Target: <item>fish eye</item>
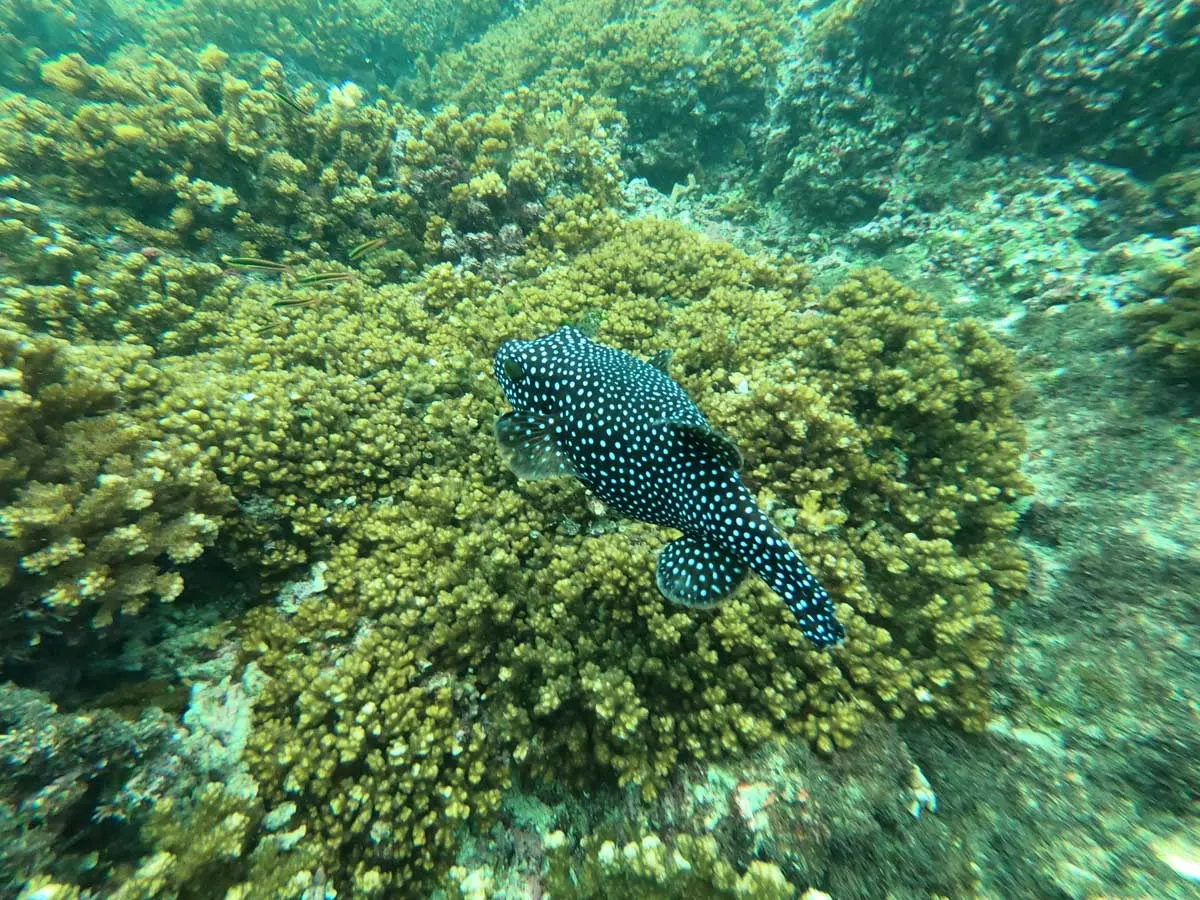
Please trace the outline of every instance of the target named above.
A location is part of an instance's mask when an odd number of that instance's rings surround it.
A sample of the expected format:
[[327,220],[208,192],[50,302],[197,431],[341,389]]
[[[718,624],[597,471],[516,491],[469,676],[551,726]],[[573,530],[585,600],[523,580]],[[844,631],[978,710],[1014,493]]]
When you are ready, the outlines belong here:
[[505,358],[502,362],[502,367],[504,375],[511,381],[515,383],[522,381],[525,377],[525,372],[520,363],[513,359],[509,358]]

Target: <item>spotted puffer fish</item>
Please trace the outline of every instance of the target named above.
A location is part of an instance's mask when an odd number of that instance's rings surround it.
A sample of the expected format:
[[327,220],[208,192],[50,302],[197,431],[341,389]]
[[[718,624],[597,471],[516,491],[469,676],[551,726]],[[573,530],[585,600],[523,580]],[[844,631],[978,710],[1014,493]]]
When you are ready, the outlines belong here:
[[513,410],[498,418],[494,430],[503,460],[522,479],[575,476],[608,506],[627,517],[683,531],[683,536],[667,544],[657,558],[657,585],[667,599],[687,607],[712,607],[728,597],[751,569],[789,606],[805,636],[818,648],[838,644],[844,635],[829,595],[759,507],[740,477],[741,454],[728,439],[714,431],[684,390],[668,376],[663,355],[648,363],[622,351],[593,342],[575,328],[565,327],[532,341],[512,340],[501,345],[494,360],[495,375]]

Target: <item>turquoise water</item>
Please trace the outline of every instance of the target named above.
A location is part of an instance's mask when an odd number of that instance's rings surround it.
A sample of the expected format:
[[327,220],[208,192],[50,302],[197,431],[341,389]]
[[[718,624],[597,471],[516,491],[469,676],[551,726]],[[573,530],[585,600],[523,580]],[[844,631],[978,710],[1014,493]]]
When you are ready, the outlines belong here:
[[[716,2],[190,0],[0,5],[0,897],[501,897],[1195,897],[1200,871],[1196,626],[1200,591],[1200,152],[1200,4],[1151,0]],[[589,370],[573,357],[495,356],[563,327],[635,358]]]

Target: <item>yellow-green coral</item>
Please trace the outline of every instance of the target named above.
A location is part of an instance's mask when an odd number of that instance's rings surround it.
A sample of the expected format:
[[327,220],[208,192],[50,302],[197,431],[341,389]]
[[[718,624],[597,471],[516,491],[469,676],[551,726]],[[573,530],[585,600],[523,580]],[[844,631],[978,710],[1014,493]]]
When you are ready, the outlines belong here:
[[[1011,538],[1022,434],[1010,406],[1016,387],[1010,354],[977,325],[946,322],[933,304],[878,271],[861,273],[822,297],[795,263],[752,257],[667,222],[648,220],[606,227],[610,236],[592,251],[501,289],[465,271],[437,265],[408,285],[340,286],[322,302],[296,311],[287,329],[254,332],[286,287],[271,282],[218,298],[193,321],[215,325],[201,352],[163,362],[173,381],[157,411],[170,433],[216,447],[215,463],[247,512],[231,530],[244,552],[277,569],[324,557],[326,590],[292,608],[264,608],[246,624],[246,648],[274,680],[262,704],[250,760],[271,804],[296,799],[304,822],[321,837],[334,882],[382,891],[418,886],[448,862],[457,822],[487,820],[512,760],[538,773],[585,779],[606,771],[652,796],[682,762],[735,753],[780,732],[800,735],[825,752],[852,741],[868,716],[940,713],[978,728],[986,716],[985,672],[1000,642],[993,604],[1024,586],[1025,566]],[[661,529],[612,519],[571,482],[518,483],[500,466],[489,427],[504,406],[490,375],[490,357],[501,341],[587,319],[598,328],[598,338],[644,356],[674,347],[673,371],[717,427],[731,434],[745,452],[747,474],[776,521],[830,588],[849,633],[844,649],[812,651],[777,597],[756,582],[715,612],[687,612],[668,605],[653,584],[654,553],[670,536]],[[402,850],[395,872],[383,871],[380,854]]]
[[775,863],[753,860],[741,874],[725,859],[714,835],[675,834],[666,842],[656,834],[649,833],[634,841],[616,841],[599,837],[587,837],[576,851],[559,850],[552,853],[545,886],[548,896],[559,898],[583,898],[594,897],[657,900],[732,900],[736,898],[761,898],[765,900],[789,900],[800,893]]
[[485,37],[471,46],[442,55],[432,71],[428,88],[437,97],[449,97],[473,107],[492,105],[501,93],[523,84],[546,84],[558,80],[585,84],[616,99],[632,93],[634,102],[655,84],[666,94],[658,102],[669,103],[669,90],[686,91],[689,77],[702,89],[718,87],[749,89],[759,88],[781,55],[781,42],[786,22],[766,4],[754,0],[740,0],[734,3],[662,3],[650,8],[623,0],[581,3],[576,0],[547,0],[520,17],[493,27]]
[[50,221],[42,208],[10,198],[0,202],[0,212],[12,216],[0,220],[0,248],[12,258],[15,277],[0,276],[0,315],[32,332],[74,340],[119,340],[140,342],[152,347],[180,352],[194,346],[199,336],[189,322],[221,280],[220,268],[210,263],[202,263],[152,247],[125,253],[100,252],[88,239],[86,227]]
[[508,773],[496,764],[503,737],[488,732],[481,695],[471,682],[409,649],[397,655],[398,648],[415,645],[395,612],[361,624],[352,644],[314,654],[276,672],[276,679],[261,701],[266,707],[265,720],[252,736],[249,763],[272,780],[271,799],[298,803],[302,819],[331,865],[336,858],[337,874],[361,896],[413,893],[452,860],[461,826],[470,818],[483,821],[497,808]]
[[748,111],[764,103],[789,25],[787,12],[779,5],[750,0],[730,2],[666,2],[649,5],[621,0],[546,0],[515,18],[495,26],[476,43],[442,55],[420,81],[417,91],[431,102],[451,102],[469,109],[490,109],[503,93],[524,84],[545,95],[579,93],[609,97],[631,123],[628,150],[646,173],[679,178],[703,159],[727,153]]
[[[0,236],[22,268],[4,303],[17,342],[68,360],[68,350],[33,329],[100,347],[117,371],[81,423],[52,436],[80,457],[64,481],[12,471],[8,547],[28,598],[92,592],[91,612],[138,607],[161,574],[143,566],[164,551],[184,561],[213,538],[206,504],[232,494],[240,504],[226,531],[233,554],[272,584],[317,558],[326,561],[325,591],[297,605],[260,608],[245,623],[245,647],[271,678],[248,756],[269,806],[295,801],[315,861],[340,889],[368,894],[419,890],[451,862],[460,827],[490,818],[513,761],[533,772],[582,780],[607,775],[654,795],[683,762],[734,753],[780,733],[800,735],[825,752],[852,742],[868,716],[941,713],[978,727],[987,714],[983,674],[999,642],[994,600],[1023,586],[1025,568],[1010,539],[1021,434],[1009,408],[1015,388],[1009,356],[976,325],[946,323],[933,305],[879,272],[861,273],[822,297],[794,261],[755,258],[663,221],[617,223],[619,113],[591,92],[619,88],[646,47],[636,29],[671,38],[667,69],[706,58],[691,92],[736,78],[761,86],[760,64],[736,47],[770,47],[773,24],[737,36],[734,22],[671,5],[606,26],[616,50],[568,86],[516,87],[499,78],[469,104],[427,115],[382,101],[355,85],[291,87],[279,62],[251,63],[214,46],[173,60],[131,51],[100,65],[67,55],[44,62],[44,81],[74,95],[64,111],[21,95],[5,100],[4,164],[18,170]],[[715,612],[690,613],[670,606],[653,585],[653,554],[671,535],[644,525],[616,521],[572,483],[519,484],[499,465],[489,427],[504,407],[489,370],[498,343],[588,320],[604,341],[642,355],[675,348],[674,372],[716,426],[736,438],[765,506],[833,592],[850,637],[838,652],[812,651],[779,600],[756,582]],[[93,213],[135,244],[103,249],[49,219],[35,198],[49,187],[108,207]],[[182,259],[178,247],[205,247],[218,233],[242,240],[232,254],[268,255],[290,266],[282,276],[246,277]],[[162,497],[143,458],[162,450],[198,479],[181,495]],[[356,281],[316,288],[298,278],[344,267],[351,248],[378,236],[388,245],[362,261]],[[70,513],[122,500],[127,517],[101,516],[96,535],[54,507],[71,488]],[[141,874],[174,878],[193,866],[169,848]],[[103,467],[71,443],[76,432],[107,453]],[[21,362],[9,379],[43,408]],[[558,52],[547,71],[569,66],[584,44]],[[652,121],[670,92],[636,112]]]
[[130,344],[77,344],[6,327],[0,329],[0,548],[0,585],[5,595],[6,641],[37,644],[46,633],[73,632],[83,619],[103,628],[117,615],[136,614],[151,598],[169,602],[178,596],[184,584],[176,567],[194,560],[214,541],[222,517],[231,504],[228,490],[217,482],[206,449],[165,434],[139,414],[139,402],[164,387],[147,349]]
[[1139,351],[1155,356],[1175,374],[1194,380],[1200,377],[1200,249],[1193,249],[1179,260],[1166,264],[1159,273],[1165,284],[1161,297],[1141,302],[1126,308],[1125,314],[1141,327],[1138,337]]
[[411,61],[460,44],[509,11],[512,5],[504,0],[357,0],[329,4],[311,0],[186,0],[170,7],[147,10],[144,20],[147,42],[160,47],[194,48],[210,40],[236,51],[262,52],[281,58],[293,59],[307,70],[333,80],[370,77],[388,85],[411,68]]
[[[557,257],[566,263],[501,288],[460,268],[433,266],[408,285],[338,285],[291,312],[282,330],[274,303],[302,289],[275,281],[208,287],[202,303],[188,306],[163,344],[189,353],[157,360],[130,342],[85,429],[89,440],[120,422],[110,469],[73,475],[68,483],[120,494],[127,509],[160,497],[121,462],[147,441],[171,448],[210,447],[196,462],[200,488],[217,472],[242,505],[228,532],[241,556],[270,574],[325,557],[327,590],[292,609],[264,607],[246,623],[246,649],[272,678],[249,757],[270,805],[294,801],[333,882],[368,893],[417,888],[449,863],[460,823],[487,821],[513,759],[535,772],[584,779],[606,771],[652,796],[682,762],[734,753],[779,732],[799,734],[824,751],[852,741],[867,715],[941,712],[978,726],[986,712],[983,674],[998,641],[993,595],[1021,588],[1024,567],[1009,538],[1021,435],[1009,408],[1014,388],[1009,356],[976,325],[949,325],[928,302],[879,272],[863,273],[822,297],[795,263],[755,258],[666,222],[601,223],[585,241],[609,235],[596,249],[572,259],[553,255],[579,246],[579,216],[540,225],[545,237],[512,272],[535,271]],[[810,650],[779,600],[755,582],[715,613],[689,613],[667,605],[653,585],[653,554],[669,536],[645,525],[616,522],[572,484],[515,482],[499,465],[489,427],[503,405],[488,370],[499,341],[590,319],[600,339],[643,355],[674,346],[676,375],[718,427],[735,437],[769,511],[830,587],[850,636],[836,653]],[[50,578],[93,546],[89,536],[24,494],[7,521],[44,526],[45,537],[18,553],[23,578]],[[156,552],[172,530],[143,524],[134,509],[95,544]],[[433,122],[431,145],[504,139],[502,128],[451,116]],[[118,299],[147,284],[141,269],[170,263],[143,259],[107,276]],[[110,588],[89,566],[67,587]],[[197,549],[180,535],[180,560]],[[119,394],[131,410],[107,409]]]
[[239,774],[228,783],[207,782],[187,798],[166,797],[157,801],[142,834],[154,851],[139,860],[137,868],[114,879],[117,885],[109,895],[116,900],[135,900],[142,897],[172,895],[220,895],[230,900],[251,900],[261,897],[295,900],[308,897],[324,883],[319,860],[306,840],[305,826],[291,827],[294,807],[280,807],[265,814],[252,781]]
[[0,179],[0,187],[6,194],[0,201],[0,250],[7,258],[7,272],[1,277],[7,290],[23,286],[66,283],[77,270],[93,266],[98,252],[71,233],[71,229],[58,222],[49,220],[42,209],[36,205],[19,200],[16,195],[29,189],[29,183],[15,176]]
[[[1022,489],[1010,356],[977,325],[947,323],[933,305],[879,272],[861,273],[822,296],[795,261],[753,257],[664,221],[619,222],[621,142],[630,128],[641,167],[690,168],[709,136],[767,96],[787,25],[780,8],[754,0],[731,4],[545,2],[469,49],[425,68],[421,86],[438,111],[409,109],[369,78],[318,86],[240,43],[241,32],[262,35],[278,56],[328,66],[450,4],[322,6],[227,0],[146,14],[165,56],[134,48],[105,58],[71,46],[22,60],[23,93],[0,97],[0,165],[5,173],[0,248],[14,264],[5,279],[0,338],[0,574],[31,639],[123,613],[179,591],[178,568],[213,542],[219,521],[228,557],[270,588],[322,560],[324,589],[300,602],[266,603],[242,621],[243,649],[270,676],[246,758],[262,788],[259,800],[209,787],[190,810],[164,804],[145,837],[155,850],[127,873],[126,896],[217,882],[233,897],[290,896],[325,886],[360,896],[420,893],[450,864],[463,831],[490,821],[513,767],[574,782],[609,778],[653,797],[686,762],[733,754],[784,733],[829,752],[854,740],[868,717],[941,714],[977,728],[987,715],[984,673],[999,643],[993,604],[1025,583],[1008,504]],[[842,650],[812,651],[779,600],[756,581],[712,613],[672,608],[653,585],[654,554],[673,534],[613,518],[573,483],[518,483],[499,464],[490,427],[504,406],[489,369],[501,340],[538,335],[566,322],[590,323],[603,341],[642,355],[674,348],[673,371],[717,427],[735,437],[764,506],[833,592],[850,637]],[[588,875],[641,896],[707,889],[717,896],[791,896],[780,871],[760,862],[740,874],[719,858],[711,839],[682,835],[670,854],[658,839],[585,844]],[[268,256],[289,268],[268,277],[219,270],[221,254]],[[265,810],[293,804],[287,842],[262,836]],[[354,281],[316,287],[302,277],[353,268]],[[54,194],[90,207],[65,222],[46,198]],[[379,237],[386,245],[354,262],[350,249]],[[474,22],[494,16],[500,5],[484,0]],[[416,29],[405,47],[435,49]]]
[[[80,99],[55,106],[18,93],[0,103],[0,114],[8,126],[0,153],[24,175],[64,189],[73,199],[105,202],[122,207],[148,225],[162,228],[167,240],[207,241],[214,226],[227,226],[237,212],[247,207],[275,225],[271,203],[276,181],[268,161],[272,153],[304,145],[313,164],[341,155],[341,165],[359,168],[386,156],[389,139],[387,112],[363,106],[350,116],[326,103],[306,128],[296,128],[290,117],[297,114],[274,94],[283,77],[279,63],[270,62],[255,72],[247,62],[215,73],[205,66],[212,52],[186,55],[178,65],[161,56],[132,48],[113,57],[104,66],[89,65],[77,57],[62,57],[43,64],[43,80]],[[242,74],[255,79],[255,88]]]
[[138,50],[126,50],[99,66],[68,55],[43,64],[45,82],[75,96],[58,107],[30,96],[15,93],[0,101],[0,165],[20,173],[25,191],[53,189],[80,201],[105,204],[100,225],[150,245],[200,247],[231,228],[242,240],[243,255],[293,254],[298,259],[342,258],[365,239],[385,238],[387,246],[364,262],[372,280],[407,278],[429,262],[512,258],[533,244],[548,246],[547,229],[578,221],[583,234],[620,193],[616,143],[621,118],[606,104],[589,105],[581,96],[542,96],[523,89],[506,94],[485,112],[466,115],[451,107],[429,116],[369,96],[349,82],[320,93],[311,84],[293,91],[279,62],[253,63],[243,56],[217,67],[224,52],[211,45],[198,53],[177,55],[177,61]]

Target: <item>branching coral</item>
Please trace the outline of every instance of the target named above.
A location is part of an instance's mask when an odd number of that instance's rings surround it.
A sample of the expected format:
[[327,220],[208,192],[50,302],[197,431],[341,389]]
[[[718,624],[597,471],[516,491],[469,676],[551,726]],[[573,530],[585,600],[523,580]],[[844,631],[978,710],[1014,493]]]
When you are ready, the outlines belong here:
[[335,81],[347,78],[375,80],[386,85],[411,72],[415,61],[461,44],[513,10],[518,5],[507,0],[470,0],[461,3],[448,0],[358,0],[335,4],[304,0],[188,0],[175,6],[152,11],[143,18],[148,42],[161,47],[189,49],[211,40],[238,52],[264,52],[281,59],[291,59],[304,69]]
[[482,700],[470,681],[456,677],[402,647],[413,646],[395,613],[361,626],[354,642],[320,664],[315,656],[279,673],[279,680],[264,699],[271,707],[266,724],[254,734],[250,762],[261,771],[286,773],[282,786],[269,795],[296,803],[323,856],[338,858],[338,881],[346,880],[361,897],[415,892],[452,860],[461,824],[470,817],[483,821],[498,805],[507,774],[494,766],[502,737],[490,732],[481,716]]
[[[78,100],[60,110],[26,95],[15,94],[6,99],[0,112],[10,127],[2,150],[9,164],[28,178],[37,177],[64,190],[76,200],[107,202],[142,220],[143,226],[160,227],[166,239],[206,242],[215,226],[227,226],[238,211],[258,212],[268,225],[288,224],[270,202],[288,189],[286,166],[281,167],[277,154],[289,149],[308,158],[315,170],[303,169],[315,179],[321,167],[338,156],[341,166],[360,174],[386,158],[390,135],[388,112],[364,104],[349,110],[329,102],[311,122],[293,122],[301,114],[274,94],[283,83],[279,63],[269,63],[258,71],[221,64],[228,57],[211,47],[176,64],[163,57],[131,49],[115,56],[103,66],[89,64],[77,55],[60,57],[42,65],[43,80]],[[314,103],[304,93],[293,103]],[[255,78],[258,88],[232,70]]]
[[1157,356],[1172,372],[1191,380],[1200,379],[1200,249],[1193,249],[1179,260],[1167,264],[1158,274],[1165,283],[1162,296],[1129,306],[1125,310],[1126,315],[1140,326],[1139,351]]
[[[94,248],[76,238],[63,224],[49,220],[40,207],[20,200],[17,195],[29,189],[30,184],[14,176],[10,176],[0,181],[0,189],[7,193],[0,201],[0,252],[4,252],[8,263],[4,281],[5,286],[14,290],[18,287],[67,283],[75,272],[93,265],[98,254]],[[7,293],[5,299],[10,302],[13,294]]]
[[[35,232],[16,219],[0,220],[0,246],[9,249],[24,280],[0,278],[4,293],[2,315],[30,332],[74,340],[123,340],[178,352],[193,347],[198,338],[192,319],[221,279],[219,267],[152,248],[121,254],[98,254],[94,246],[80,241],[77,230],[53,222],[42,227],[51,234]],[[39,211],[37,207],[21,204],[27,210]]]
[[291,251],[294,260],[340,258],[366,240],[383,238],[388,244],[368,260],[372,280],[407,278],[430,262],[467,260],[474,263],[517,255],[531,243],[547,245],[545,230],[566,222],[587,223],[612,204],[619,192],[616,141],[621,132],[621,117],[605,104],[590,105],[580,96],[542,96],[525,89],[504,95],[493,109],[468,116],[451,107],[429,117],[367,97],[359,86],[347,83],[322,95],[310,84],[294,92],[277,60],[253,67],[211,45],[198,53],[179,54],[179,63],[131,49],[100,66],[71,54],[44,63],[42,79],[73,98],[60,110],[31,96],[14,94],[0,102],[0,119],[7,125],[0,143],[0,164],[20,174],[25,191],[53,189],[90,203],[103,203],[103,224],[135,241],[160,247],[203,246],[219,231],[241,237],[239,253],[276,256]]
[[764,109],[789,24],[781,8],[754,0],[694,3],[670,2],[649,6],[617,0],[600,3],[575,0],[548,0],[514,19],[494,27],[477,43],[442,55],[420,87],[429,102],[453,102],[467,109],[488,110],[504,92],[525,84],[548,96],[578,91],[589,97],[598,93],[611,99],[630,121],[631,154],[638,172],[665,186],[684,178],[699,161],[727,158],[751,113]]
[[[581,95],[549,96],[523,88],[504,94],[490,113],[465,114],[452,105],[427,118],[408,112],[398,123],[391,161],[392,174],[410,208],[410,233],[424,242],[409,252],[418,259],[462,261],[477,267],[483,261],[515,256],[529,244],[557,252],[578,247],[618,196],[620,173],[615,143],[624,128],[621,118],[606,104],[588,105]],[[580,236],[565,233],[570,229],[583,232]]]
[[568,898],[594,897],[665,900],[686,900],[690,898],[727,898],[752,897],[767,900],[789,900],[799,893],[776,864],[753,860],[744,872],[739,873],[725,858],[713,835],[680,834],[672,836],[669,846],[657,834],[649,833],[635,841],[619,842],[588,837],[574,854],[561,850],[553,854],[546,885],[549,896]]
[[[547,741],[566,744],[567,758],[591,745],[602,760],[629,774],[669,769],[680,752],[700,755],[755,739],[764,723],[781,719],[826,749],[852,738],[864,709],[877,706],[893,712],[943,709],[978,727],[985,716],[984,692],[977,678],[997,644],[998,625],[990,610],[994,590],[1013,591],[1024,583],[1024,563],[1006,536],[1016,519],[1006,504],[1025,488],[1019,473],[1020,432],[1009,407],[1015,389],[1007,354],[977,326],[952,327],[938,318],[934,306],[877,272],[861,276],[819,301],[800,289],[799,275],[771,271],[729,250],[700,243],[674,227],[642,224],[522,296],[531,310],[549,306],[560,319],[580,315],[600,296],[607,308],[599,336],[648,355],[663,340],[649,341],[652,328],[678,348],[678,374],[718,427],[731,431],[746,450],[751,478],[774,493],[780,521],[841,599],[855,607],[847,650],[836,657],[837,669],[798,643],[777,603],[755,585],[702,626],[661,604],[651,587],[651,565],[622,564],[624,537],[612,534],[555,547],[536,597],[549,590],[548,614],[530,617],[543,649],[521,661],[518,670],[543,685],[534,718],[555,723]],[[580,671],[572,621],[577,616],[600,672]],[[645,662],[627,646],[634,633],[658,650]],[[625,597],[639,597],[637,617],[620,608]],[[654,541],[653,530],[629,529],[633,540]],[[608,586],[571,590],[594,579]],[[665,701],[678,716],[662,716]],[[781,689],[758,694],[764,683]]]
[[[260,500],[271,510],[273,532],[237,527],[243,549],[285,567],[318,554],[327,558],[326,591],[291,608],[264,608],[247,623],[246,646],[272,678],[250,759],[270,804],[294,799],[328,854],[326,868],[337,883],[378,891],[414,889],[448,861],[456,821],[487,821],[512,758],[535,772],[584,779],[605,771],[653,796],[682,762],[735,753],[780,732],[800,735],[825,752],[850,743],[869,716],[940,713],[978,728],[986,715],[985,671],[999,644],[993,605],[1024,585],[1024,563],[1010,539],[1022,433],[1009,407],[1016,388],[1009,355],[978,326],[945,322],[932,304],[879,272],[862,273],[823,297],[794,263],[754,258],[668,223],[651,220],[622,225],[592,252],[502,289],[439,265],[411,284],[364,292],[352,285],[296,316],[287,332],[251,332],[275,286],[230,299],[225,313],[240,336],[210,339],[210,350],[170,364],[174,385],[159,412],[168,431],[218,447],[217,465],[247,509]],[[653,553],[670,536],[645,525],[615,522],[570,483],[517,483],[501,468],[489,429],[502,404],[487,367],[499,341],[588,320],[604,340],[641,354],[677,347],[673,370],[717,426],[731,434],[746,453],[747,472],[776,520],[828,584],[850,635],[844,649],[811,651],[778,598],[754,583],[716,612],[685,612],[665,602],[653,585]],[[402,849],[393,873],[384,872],[379,854]]]
[[[270,678],[246,758],[261,786],[261,807],[212,790],[188,816],[212,824],[212,857],[243,860],[231,890],[251,890],[280,848],[256,842],[265,809],[295,805],[304,856],[280,865],[300,879],[322,870],[338,890],[366,895],[420,892],[451,862],[462,826],[486,824],[499,802],[513,760],[531,772],[577,780],[609,777],[653,797],[685,761],[711,759],[792,733],[827,753],[852,741],[871,715],[941,714],[978,727],[987,713],[983,676],[1000,640],[992,603],[1023,586],[1025,568],[1008,536],[1021,489],[1010,358],[975,324],[950,325],[930,303],[878,272],[862,273],[823,297],[793,261],[760,259],[654,219],[619,224],[618,145],[628,122],[646,164],[662,152],[678,160],[724,119],[696,111],[726,95],[761,103],[778,56],[779,16],[750,1],[716,16],[678,4],[633,11],[616,4],[597,13],[603,23],[587,39],[562,28],[524,69],[507,42],[535,36],[549,3],[530,14],[534,32],[500,30],[486,44],[495,78],[426,116],[350,85],[293,87],[278,61],[251,62],[213,46],[168,58],[132,51],[100,63],[72,54],[43,61],[45,86],[71,96],[62,110],[23,94],[4,99],[0,148],[11,194],[0,231],[23,282],[6,281],[1,558],[16,612],[30,624],[23,638],[74,625],[81,613],[105,621],[179,589],[175,565],[201,552],[236,499],[226,530],[229,555],[254,568],[268,586],[315,558],[325,562],[325,591],[296,604],[264,606],[244,622],[244,649]],[[652,583],[654,554],[668,534],[614,520],[572,483],[518,483],[499,465],[490,428],[502,407],[489,364],[500,341],[585,321],[601,340],[643,355],[677,349],[673,372],[715,424],[743,447],[749,477],[773,516],[833,592],[850,635],[844,649],[817,653],[806,644],[782,603],[756,582],[715,612],[687,612],[668,605]],[[129,890],[186,880],[210,864],[190,841],[164,826]],[[103,208],[93,213],[122,235],[105,247],[60,223],[40,198],[49,188]],[[227,255],[277,259],[275,276],[225,274],[181,255],[236,236]],[[382,237],[353,280],[315,286],[299,273],[340,272],[353,247]],[[697,871],[719,890],[751,873]],[[431,90],[450,93],[451,57],[432,74]]]
[[206,782],[191,796],[162,798],[154,807],[142,835],[156,851],[142,858],[134,870],[114,880],[119,885],[109,894],[116,900],[127,900],[164,894],[209,896],[218,893],[230,900],[270,897],[291,900],[311,897],[324,886],[324,878],[318,864],[303,842],[305,827],[286,830],[295,807],[284,807],[265,814],[252,782],[240,776],[231,783]]
[[118,614],[135,614],[152,598],[170,602],[184,587],[176,566],[196,559],[215,538],[222,516],[230,507],[229,491],[217,482],[207,450],[168,435],[137,414],[139,401],[164,387],[147,349],[132,345],[72,344],[6,327],[0,331],[0,537],[0,571],[7,652],[19,653],[21,643],[36,644],[47,633],[76,629],[82,617],[101,628]]

